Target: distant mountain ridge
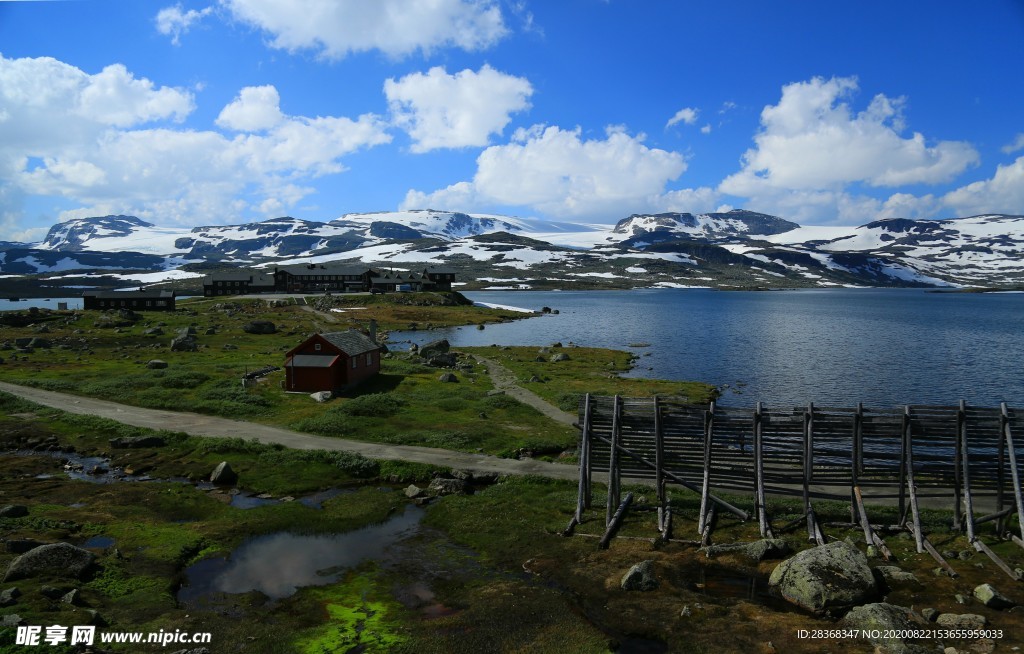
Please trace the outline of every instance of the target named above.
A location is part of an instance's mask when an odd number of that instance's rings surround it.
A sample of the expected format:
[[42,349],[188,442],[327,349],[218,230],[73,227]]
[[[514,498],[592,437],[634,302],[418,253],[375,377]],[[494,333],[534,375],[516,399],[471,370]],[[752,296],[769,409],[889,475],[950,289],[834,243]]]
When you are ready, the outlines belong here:
[[743,210],[702,214],[680,213],[634,214],[611,225],[551,222],[493,215],[430,210],[346,214],[327,223],[284,217],[243,224],[173,228],[122,215],[74,219],[53,226],[39,244],[4,243],[0,249],[0,273],[8,275],[49,275],[56,279],[79,271],[137,271],[186,277],[211,268],[336,261],[405,267],[415,264],[450,265],[466,271],[465,282],[476,288],[483,284],[538,288],[558,287],[703,286],[734,288],[855,285],[912,286],[956,285],[1002,287],[1024,286],[1024,217],[998,214],[943,220],[885,219],[850,228],[808,228],[772,215]]

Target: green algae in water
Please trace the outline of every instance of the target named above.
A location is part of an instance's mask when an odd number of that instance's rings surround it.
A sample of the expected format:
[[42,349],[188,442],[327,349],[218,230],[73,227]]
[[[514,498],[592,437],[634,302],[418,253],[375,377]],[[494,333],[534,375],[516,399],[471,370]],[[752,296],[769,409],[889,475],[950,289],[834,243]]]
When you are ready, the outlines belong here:
[[396,625],[392,623],[400,606],[384,592],[378,593],[368,576],[352,576],[343,583],[329,588],[315,591],[323,598],[329,621],[327,625],[314,630],[313,635],[296,642],[296,650],[302,654],[330,654],[355,650],[366,653],[389,653],[408,639],[396,632]]

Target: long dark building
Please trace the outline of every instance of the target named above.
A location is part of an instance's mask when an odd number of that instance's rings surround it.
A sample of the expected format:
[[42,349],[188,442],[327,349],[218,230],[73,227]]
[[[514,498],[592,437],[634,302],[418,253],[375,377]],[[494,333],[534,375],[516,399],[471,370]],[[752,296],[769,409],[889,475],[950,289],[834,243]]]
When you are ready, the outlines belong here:
[[277,267],[272,273],[249,270],[242,270],[213,273],[203,278],[204,296],[211,296],[277,292],[282,293],[365,292],[375,288],[384,291],[451,291],[456,271],[446,268],[426,268],[421,271],[401,272],[380,271],[365,267],[324,264],[306,264]]
[[87,310],[127,309],[135,311],[175,311],[175,296],[174,291],[167,290],[151,291],[141,290],[143,291],[87,291],[83,293],[83,308]]

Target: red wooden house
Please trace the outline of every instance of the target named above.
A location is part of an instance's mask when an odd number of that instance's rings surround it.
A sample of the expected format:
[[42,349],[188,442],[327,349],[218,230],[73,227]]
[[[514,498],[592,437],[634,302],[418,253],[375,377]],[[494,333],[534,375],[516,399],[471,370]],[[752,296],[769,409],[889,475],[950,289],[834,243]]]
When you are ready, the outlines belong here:
[[337,391],[353,386],[378,373],[380,368],[381,348],[373,339],[357,331],[350,330],[343,332],[316,334],[286,353],[285,371],[286,375],[285,390],[297,392]]

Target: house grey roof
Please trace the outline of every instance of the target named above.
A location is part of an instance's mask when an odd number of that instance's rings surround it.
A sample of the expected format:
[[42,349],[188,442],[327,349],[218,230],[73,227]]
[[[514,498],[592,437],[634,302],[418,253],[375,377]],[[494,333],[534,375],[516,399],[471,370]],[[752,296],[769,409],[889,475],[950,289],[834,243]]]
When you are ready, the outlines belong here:
[[275,284],[273,276],[261,273],[257,273],[250,270],[239,270],[233,271],[216,272],[206,276],[202,280],[204,285],[211,284],[216,281],[237,281],[250,282],[250,285],[257,286],[272,286]]
[[167,290],[153,291],[148,291],[143,290],[139,291],[86,291],[82,293],[83,297],[93,297],[99,299],[170,299],[174,297],[174,291]]
[[286,365],[295,367],[316,368],[326,368],[331,366],[338,357],[337,355],[295,355],[288,361]]
[[313,268],[299,264],[301,265],[282,266],[277,268],[278,271],[283,271],[295,276],[320,275],[350,275],[355,276],[364,274],[370,269],[366,267],[340,266],[324,265],[317,265]]
[[336,332],[320,334],[323,338],[340,349],[348,355],[353,356],[379,349],[379,346],[367,336],[354,330],[349,330],[344,332]]

